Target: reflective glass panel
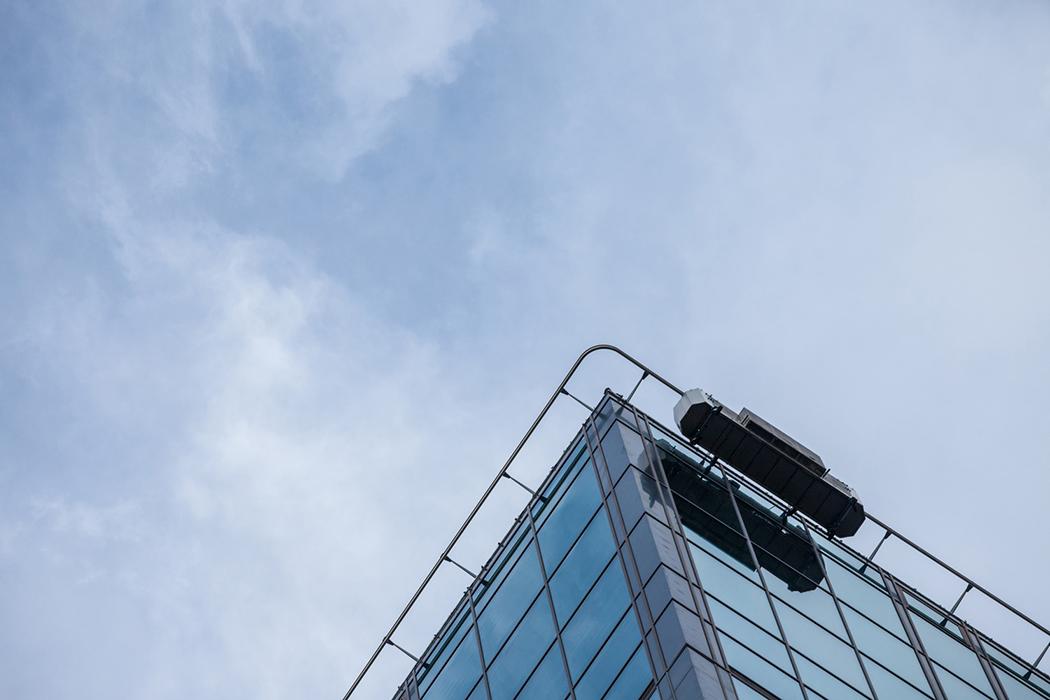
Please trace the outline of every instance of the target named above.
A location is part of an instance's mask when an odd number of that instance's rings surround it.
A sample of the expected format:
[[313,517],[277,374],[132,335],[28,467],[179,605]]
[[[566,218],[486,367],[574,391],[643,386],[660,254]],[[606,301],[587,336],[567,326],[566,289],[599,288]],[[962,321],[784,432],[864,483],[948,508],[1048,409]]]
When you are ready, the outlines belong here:
[[624,615],[611,636],[601,649],[576,686],[576,698],[601,698],[642,640],[633,612],[629,609]]
[[499,648],[541,589],[542,578],[534,548],[530,542],[519,560],[495,593],[487,607],[479,613],[478,626],[486,659],[492,659],[498,652]]
[[[920,615],[912,613],[911,617],[929,657],[953,673],[974,686],[986,696],[992,696],[991,687],[976,655],[962,640],[950,633],[958,630],[950,621],[943,627],[932,624]],[[945,673],[937,673],[938,677],[948,692],[948,684],[954,684],[953,679],[947,678]],[[961,687],[958,691],[960,697],[967,697]],[[980,697],[971,691],[969,697]]]
[[560,622],[564,623],[615,553],[615,547],[605,512],[597,512],[578,541],[573,546],[551,580],[551,590],[557,617]]
[[980,692],[950,672],[945,670],[942,666],[935,664],[935,672],[948,698],[952,700],[982,700],[990,696]]
[[558,565],[577,536],[598,508],[601,500],[600,495],[593,471],[588,464],[579,474],[563,498],[550,513],[549,517],[539,530],[539,539],[545,565],[548,571],[553,571]]
[[794,675],[786,649],[779,637],[770,632],[755,625],[752,620],[733,611],[713,598],[708,601],[713,619],[719,631],[730,635],[759,655],[768,662],[774,664],[787,674]]
[[540,596],[532,606],[519,626],[514,631],[495,660],[489,668],[488,674],[493,700],[502,700],[514,696],[554,639],[554,628],[548,604],[544,597]]
[[865,656],[865,666],[874,687],[880,698],[903,699],[919,699],[933,697],[929,694],[918,690],[911,685],[889,671],[874,660],[869,656]]
[[739,700],[767,700],[767,698],[737,679],[734,679],[733,683]]
[[900,640],[907,641],[907,637],[901,624],[899,616],[887,592],[872,580],[842,565],[830,556],[823,557],[827,574],[840,601],[859,611],[876,622]]
[[564,667],[560,652],[556,644],[552,644],[540,664],[533,673],[516,699],[521,700],[549,700],[566,697],[568,691],[568,681],[565,674]]
[[820,664],[803,654],[796,652],[795,656],[799,671],[807,688],[815,691],[829,700],[838,700],[857,699],[871,697],[867,691],[863,695],[855,688],[848,685],[831,671],[833,664],[827,663],[822,659]]
[[446,666],[438,673],[433,682],[422,696],[428,700],[460,700],[466,697],[476,681],[481,677],[481,667],[477,647],[473,634],[468,634],[452,655]]
[[742,574],[746,570],[739,566],[730,567],[724,561],[691,544],[689,548],[693,557],[700,580],[706,593],[734,610],[779,639],[779,632],[769,606],[769,602],[754,573],[747,570],[747,576]]
[[469,622],[469,611],[465,604],[461,604],[460,610],[453,615],[452,620],[438,641],[424,659],[427,665],[417,669],[416,674],[417,682],[421,692],[425,692],[434,681],[456,651],[461,641],[471,628]]
[[557,505],[562,496],[567,485],[584,466],[587,447],[586,441],[581,437],[576,442],[571,453],[566,459],[555,476],[543,488],[542,494],[543,498],[537,501],[532,507],[532,512],[538,526],[542,524],[552,508]]
[[[841,679],[866,696],[870,694],[856,655],[852,647],[820,627],[780,601],[776,601],[779,617],[785,631],[785,636],[792,647]],[[830,697],[847,696],[851,693],[841,684],[817,670],[799,662],[803,681],[825,695]],[[824,595],[819,589],[802,595],[809,596]],[[828,602],[833,604],[829,597]]]
[[793,677],[770,663],[765,659],[746,648],[727,634],[721,634],[721,641],[730,666],[749,678],[760,686],[766,689],[782,700],[801,700],[802,696],[801,688]]
[[[912,647],[885,631],[875,623],[848,607],[844,603],[844,614],[859,649],[867,655],[875,659],[884,666],[923,691],[927,695],[931,694],[928,683]],[[867,666],[877,692],[881,696],[883,692],[882,682],[872,673],[871,664]],[[887,681],[887,690],[894,686],[893,681]]]
[[1040,700],[1049,696],[1041,694],[1027,684],[1004,671],[999,671],[997,675],[1011,700]]
[[612,562],[573,615],[564,630],[562,637],[572,676],[574,680],[578,679],[601,645],[612,631],[630,602],[623,574],[616,562]]
[[644,648],[639,647],[612,687],[605,696],[605,700],[638,700],[652,681],[652,674]]
[[527,544],[532,541],[530,528],[527,522],[523,522],[518,525],[510,536],[505,539],[507,544],[488,567],[483,576],[483,581],[473,591],[476,609],[479,613],[484,610],[495,593],[501,586],[521,556]]

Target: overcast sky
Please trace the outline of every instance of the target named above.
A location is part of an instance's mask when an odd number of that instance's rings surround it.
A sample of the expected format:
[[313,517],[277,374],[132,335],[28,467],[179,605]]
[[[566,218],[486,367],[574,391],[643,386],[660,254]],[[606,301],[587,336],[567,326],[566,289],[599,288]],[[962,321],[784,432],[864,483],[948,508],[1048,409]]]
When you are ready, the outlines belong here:
[[[1046,624],[1050,486],[1050,5],[1035,0],[834,2],[482,2],[475,0],[300,2],[5,1],[0,10],[0,697],[11,698],[338,698],[577,353],[594,342],[616,342],[683,387],[701,386],[732,407],[749,406],[814,449],[874,512]],[[584,417],[572,403],[560,406],[518,471],[535,484]],[[467,581],[453,569],[405,626],[403,644],[420,651]],[[461,555],[475,565],[495,545],[522,498],[509,485]],[[634,377],[609,356],[591,363],[577,387],[592,402],[606,384],[626,393]],[[391,651],[364,697],[385,697],[409,664]],[[935,574],[900,575],[943,599],[958,593]],[[993,616],[968,601],[960,611],[1004,639]],[[673,397],[644,391],[649,410],[668,412]],[[1015,646],[1032,657],[1040,643],[1022,635]]]

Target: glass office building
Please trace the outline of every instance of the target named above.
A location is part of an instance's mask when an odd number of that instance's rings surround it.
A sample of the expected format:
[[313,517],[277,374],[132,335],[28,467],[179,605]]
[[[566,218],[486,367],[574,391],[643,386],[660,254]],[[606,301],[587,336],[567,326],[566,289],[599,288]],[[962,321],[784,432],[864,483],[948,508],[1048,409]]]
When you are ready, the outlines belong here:
[[873,552],[860,554],[712,455],[686,441],[615,394],[607,392],[484,567],[394,696],[395,700],[638,699],[686,700],[731,698],[933,700],[1033,700],[1050,697],[1050,678],[1038,668],[1043,656],[1029,663],[957,617],[958,600],[944,608],[879,566]]

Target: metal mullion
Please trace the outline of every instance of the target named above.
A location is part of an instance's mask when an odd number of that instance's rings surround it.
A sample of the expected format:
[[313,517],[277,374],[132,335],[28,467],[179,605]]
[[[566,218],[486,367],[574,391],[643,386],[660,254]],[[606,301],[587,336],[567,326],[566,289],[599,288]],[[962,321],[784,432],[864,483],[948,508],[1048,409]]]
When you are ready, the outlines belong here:
[[[612,483],[606,495],[597,461],[599,455],[608,472],[608,465],[599,438],[597,427],[593,420],[593,413],[584,424],[583,432],[591,458],[590,462],[600,493],[611,531],[615,539],[617,531],[614,517],[618,518],[620,523],[619,531],[623,533],[623,542],[617,545],[616,553],[621,565],[622,572],[629,587],[632,580],[629,571],[628,555],[633,565],[636,561],[628,533]],[[639,606],[644,605],[654,630],[653,638],[660,656],[660,661],[666,664],[666,660],[659,637],[655,633],[655,619],[643,590],[631,594],[631,606],[634,611],[641,632],[654,682],[659,685],[660,679],[670,670],[669,666],[663,671],[657,671],[657,661],[649,651],[647,641],[647,627],[643,621]],[[591,443],[591,428],[593,428],[594,438],[597,442],[597,451]],[[677,696],[672,685],[670,689],[673,700],[677,700]],[[641,585],[641,577],[635,564],[636,577]],[[612,509],[615,504],[615,515]]]
[[891,601],[899,617],[910,645],[918,660],[921,668],[937,700],[948,700],[937,676],[932,659],[928,655],[907,609],[907,604],[893,577],[874,563],[870,564],[882,577],[886,589],[890,594]]
[[[667,520],[674,523],[684,544],[680,543],[678,538],[672,537],[678,555],[684,566],[688,566],[692,572],[699,594],[690,585],[690,592],[697,611],[701,616],[701,626],[707,638],[708,626],[714,627],[713,619],[703,619],[703,615],[711,615],[704,599],[705,593],[701,579],[688,549],[688,540],[684,531],[681,517],[673,501],[674,495],[661,464],[656,463],[650,453],[650,449],[656,450],[651,429],[644,415],[631,406],[638,428],[639,436],[643,441],[643,449],[655,476],[660,478],[657,491]],[[728,660],[716,633],[713,633],[715,646],[721,658],[719,665],[728,671]],[[671,495],[671,503],[666,503],[663,488]],[[644,426],[646,435],[641,435],[640,430]],[[718,678],[721,686],[722,679]]]
[[732,506],[757,572],[769,605],[786,650],[804,699],[809,697],[806,687],[802,680],[801,675],[793,651],[766,583],[764,573],[758,561],[754,547],[745,525],[734,494],[732,485],[724,471],[720,470],[724,484],[727,488]]
[[569,696],[575,700],[575,694],[572,679],[562,638],[560,625],[556,614],[548,576],[539,544],[538,533],[530,508],[526,509],[529,523],[543,580],[543,587],[548,603],[552,621],[554,625],[556,640],[562,660],[564,669],[569,686]]
[[[774,634],[751,619],[714,593],[709,593],[708,596],[752,625],[756,629],[770,638],[777,641],[781,641]],[[863,695],[863,691],[851,682],[842,677],[835,671],[829,668],[806,653],[800,650],[795,650],[795,652],[812,663],[812,664],[843,684]],[[792,606],[789,606],[803,617],[830,634],[835,634],[815,620],[802,613]],[[774,599],[784,603],[783,600],[774,595]],[[748,581],[748,584],[758,586],[752,581]],[[835,636],[839,641],[846,642]],[[816,692],[811,687],[809,691]],[[862,671],[865,669],[862,664]],[[865,672],[865,677],[867,680],[867,675]]]
[[1007,695],[994,669],[992,662],[988,657],[978,636],[966,623],[962,623],[959,627],[965,641],[975,653],[988,680],[993,692],[997,700],[1007,700]]
[[850,643],[854,651],[863,674],[874,699],[878,700],[878,696],[867,670],[861,653],[849,626],[840,602],[835,592],[834,587],[826,569],[821,552],[806,523],[802,521],[803,529],[809,537],[810,542],[828,588]]
[[[775,594],[771,594],[774,600],[784,604],[805,619],[842,642],[849,643],[849,641],[843,639],[835,632],[830,630],[821,623],[797,608],[789,602],[781,598]],[[732,567],[718,560],[720,565],[724,567],[749,585],[759,588],[761,587],[754,581]],[[861,615],[867,620],[889,634],[894,634],[878,622],[860,612],[846,601],[841,601],[842,604]],[[747,617],[742,615],[731,605],[714,593],[707,593],[708,597],[716,601],[720,604],[735,612],[742,617],[751,621]],[[902,681],[914,687],[912,683],[891,669],[888,668],[873,658],[869,657],[865,654],[865,657],[873,661],[889,673],[895,676]],[[710,556],[715,557],[705,546],[694,543],[697,547]],[[760,629],[775,639],[777,638],[771,633],[760,626],[755,625]],[[910,642],[901,639],[895,635],[893,635],[895,639],[910,646]],[[835,673],[829,671],[830,675],[838,677]],[[846,624],[846,629],[849,634],[849,628]],[[864,666],[862,662],[862,670],[866,670]],[[848,682],[843,680],[848,685],[852,685]],[[852,645],[856,650],[856,644]]]
[[468,587],[466,598],[467,596],[471,617],[471,625],[474,635],[480,664],[482,673],[482,678],[488,698],[491,700],[492,694],[488,676],[488,665],[485,660],[484,649],[483,651],[477,619],[477,614],[473,599],[473,591]]

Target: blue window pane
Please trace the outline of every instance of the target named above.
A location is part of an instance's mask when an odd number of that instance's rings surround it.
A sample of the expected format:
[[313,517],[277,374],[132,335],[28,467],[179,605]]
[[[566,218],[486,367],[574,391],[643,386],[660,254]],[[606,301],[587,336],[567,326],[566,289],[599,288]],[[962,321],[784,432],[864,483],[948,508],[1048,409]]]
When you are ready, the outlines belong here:
[[767,700],[765,696],[760,694],[742,682],[734,678],[734,688],[737,694],[738,700]]
[[935,672],[948,698],[952,700],[983,700],[989,696],[977,690],[953,674],[936,664]]
[[475,588],[473,593],[476,610],[481,613],[512,570],[522,554],[528,543],[532,541],[530,528],[527,522],[523,522],[514,530],[513,534],[505,539],[506,545],[486,571],[484,575],[485,582]]
[[539,529],[540,546],[548,572],[556,568],[574,540],[597,509],[600,503],[600,495],[592,468],[585,467],[579,474],[560,503],[555,506],[546,522]]
[[642,640],[633,612],[628,610],[624,615],[612,635],[602,648],[577,685],[575,694],[579,698],[601,698]]
[[886,698],[906,700],[922,700],[933,696],[925,692],[921,692],[877,663],[869,657],[865,657],[865,666],[876,692],[880,698]]
[[[860,650],[929,695],[931,694],[928,683],[912,647],[888,632],[844,603],[843,610],[851,632]],[[872,679],[878,694],[884,694],[879,681],[873,675]]]
[[461,641],[471,629],[468,619],[469,613],[464,604],[461,609],[452,616],[452,621],[443,633],[440,639],[424,659],[426,665],[417,669],[416,678],[421,692],[426,692],[430,685],[445,667],[449,660],[459,647]]
[[[834,601],[827,589],[821,586],[806,591],[792,591],[786,583],[775,575],[766,572],[764,576],[768,587],[772,594],[841,638],[846,638],[846,633]],[[787,570],[788,564],[781,564]],[[798,572],[799,578],[804,575]],[[773,555],[766,555],[772,559]]]
[[551,590],[558,620],[563,624],[615,553],[615,547],[606,516],[603,512],[597,512],[584,533],[572,548],[551,580]]
[[622,570],[614,560],[607,568],[605,572],[574,614],[565,628],[562,636],[571,673],[574,680],[578,679],[601,645],[606,640],[630,602]]
[[543,659],[518,696],[516,700],[547,700],[563,698],[568,694],[568,680],[565,674],[564,667],[560,652],[555,643],[549,649]]
[[542,584],[542,577],[533,545],[529,543],[520,559],[495,593],[487,607],[479,614],[478,627],[486,659],[492,659],[498,652],[501,645],[540,591]]
[[475,637],[471,634],[467,634],[458,648],[452,655],[448,663],[438,674],[432,684],[423,695],[427,700],[461,700],[466,697],[482,673]]
[[1000,670],[997,674],[1008,695],[1011,700],[1041,700],[1047,696],[1039,693],[1031,687],[1004,671]]
[[573,482],[579,472],[588,468],[589,460],[587,456],[587,443],[581,438],[573,450],[572,454],[563,463],[558,472],[545,487],[542,493],[542,498],[532,505],[532,514],[538,526],[542,525],[563,498],[567,489]]
[[[988,698],[993,694],[987,678],[975,653],[952,633],[959,631],[950,621],[943,627],[932,624],[919,614],[912,614],[912,619],[929,657],[945,668],[972,685]],[[946,678],[949,674],[938,672],[937,676],[948,691],[947,684],[955,685],[954,679]],[[968,695],[960,686],[959,697],[981,697],[976,692],[970,691]]]
[[[837,671],[832,664],[819,660],[810,658],[797,652],[795,656],[801,677],[808,688],[831,700],[858,700],[862,698],[870,697],[868,692],[861,694],[857,688],[849,686],[833,674],[832,670]],[[821,662],[818,666],[817,660]]]
[[554,629],[548,604],[541,595],[534,603],[519,626],[515,630],[489,669],[488,676],[493,700],[501,700],[512,697],[521,687],[530,673],[540,660],[554,638]]
[[715,557],[690,543],[690,550],[701,582],[705,591],[712,597],[720,601],[770,633],[779,639],[779,632],[765,593],[761,587],[755,574],[742,569],[739,565],[730,566],[726,561]]
[[855,609],[860,611],[903,641],[907,639],[898,615],[888,595],[879,583],[870,578],[842,565],[829,556],[825,556],[824,560],[828,576],[832,583],[838,598]]
[[[826,670],[832,672],[855,690],[860,691],[866,696],[870,693],[855,653],[852,647],[780,601],[776,601],[779,616],[787,639],[793,648],[802,653],[796,657],[807,657]],[[803,682],[829,697],[855,697],[840,681],[829,677],[819,669],[799,662]],[[826,597],[820,588],[795,597]],[[827,596],[827,602],[833,606],[834,602]]]
[[730,666],[773,694],[782,700],[802,700],[801,688],[793,677],[754,653],[747,649],[727,634],[721,634],[721,641]]
[[[736,574],[753,582],[756,586],[760,586],[755,568],[751,563],[751,555],[747,553],[747,545],[741,536],[734,532],[724,531],[728,538],[732,538],[735,544],[733,547],[743,558],[732,556],[724,549],[701,537],[687,527],[686,532],[689,542],[689,549],[694,555],[695,563],[698,568],[702,565],[701,560],[710,558]],[[737,585],[737,579],[732,576],[727,576],[727,572],[718,571],[715,575],[723,577],[719,579],[729,581],[730,588]]]
[[488,696],[484,682],[479,680],[474,689],[468,697],[467,700],[488,700]]
[[640,646],[606,695],[604,700],[638,700],[646,689],[653,681],[651,671],[644,648]]
[[[793,670],[785,647],[780,638],[769,631],[757,626],[749,619],[720,603],[715,598],[709,598],[709,604],[713,619],[719,631],[728,634],[761,656],[766,661],[775,665],[789,675],[793,675]],[[733,660],[729,658],[731,665]]]

